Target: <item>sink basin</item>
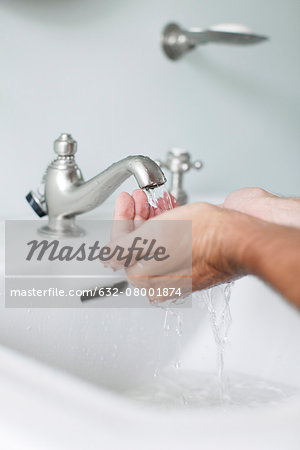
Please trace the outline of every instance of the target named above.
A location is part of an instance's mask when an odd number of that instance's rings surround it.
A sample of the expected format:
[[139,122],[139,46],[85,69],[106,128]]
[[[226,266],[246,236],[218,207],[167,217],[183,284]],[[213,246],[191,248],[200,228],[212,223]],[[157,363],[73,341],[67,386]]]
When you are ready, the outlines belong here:
[[[5,261],[1,260],[0,368],[1,404],[0,410],[2,440],[6,448],[97,449],[101,443],[107,449],[152,449],[160,447],[166,449],[198,448],[231,449],[276,449],[295,450],[299,448],[300,382],[300,314],[283,299],[262,282],[251,276],[234,283],[230,302],[233,320],[225,355],[225,373],[241,373],[293,387],[295,394],[280,403],[269,403],[251,410],[241,406],[227,412],[221,409],[198,408],[189,410],[179,408],[166,412],[133,401],[126,394],[138,385],[145,385],[153,379],[153,375],[169,367],[176,371],[214,374],[216,366],[216,348],[206,308],[197,302],[191,307],[177,309],[182,321],[182,337],[176,331],[176,315],[168,317],[170,329],[166,335],[166,311],[160,308],[148,307],[145,298],[138,298],[139,307],[110,307],[106,299],[100,308],[93,300],[88,306],[79,303],[73,308],[5,308],[3,278]],[[121,305],[126,305],[126,298],[120,298]],[[175,368],[180,358],[181,368]],[[3,249],[3,226],[1,244]]]
[[[38,304],[34,303],[36,298],[12,298],[6,304],[10,307],[4,308],[4,295],[1,301],[0,328],[0,342],[4,345],[56,367],[63,369],[84,379],[109,388],[122,389],[133,386],[139,381],[153,376],[154,372],[160,370],[172,361],[176,364],[178,335],[175,330],[169,334],[166,345],[161,345],[166,339],[166,313],[164,309],[151,305],[146,297],[138,296],[123,296],[100,298],[82,303],[79,296],[70,297],[61,304],[61,298],[50,298],[45,308],[43,300],[37,297]],[[40,225],[40,221],[24,221],[21,228],[30,230],[18,241],[17,231],[12,232],[17,251],[16,255],[12,255],[13,273],[28,276],[42,273],[42,279],[34,278],[33,283],[31,278],[22,278],[23,288],[27,287],[27,283],[38,288],[46,288],[51,285],[76,290],[90,289],[96,286],[110,285],[116,280],[125,279],[125,273],[116,273],[97,262],[96,272],[93,268],[91,278],[82,277],[56,278],[51,265],[47,260],[41,271],[38,262],[35,269],[22,257],[18,256],[23,243],[35,238],[41,240],[36,231]],[[91,243],[100,238],[101,245],[107,243],[109,239],[110,222],[102,221],[85,221],[80,223],[86,231],[86,240]],[[184,348],[198,327],[201,315],[196,316],[191,307],[182,307],[180,311],[180,317],[184,324],[184,332],[179,344]],[[6,279],[6,289],[19,287],[15,279]],[[65,273],[65,265],[61,263],[57,274]]]

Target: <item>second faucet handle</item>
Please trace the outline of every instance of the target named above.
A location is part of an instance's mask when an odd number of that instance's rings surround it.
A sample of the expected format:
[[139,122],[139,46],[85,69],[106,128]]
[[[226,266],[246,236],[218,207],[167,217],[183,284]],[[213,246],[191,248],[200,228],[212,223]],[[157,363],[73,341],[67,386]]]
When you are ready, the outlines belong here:
[[167,154],[167,158],[166,162],[159,161],[161,160],[156,161],[161,167],[166,168],[171,172],[188,172],[191,168],[200,169],[203,167],[203,163],[201,161],[197,160],[193,162],[191,160],[191,156],[189,152],[185,149],[177,148],[172,148]]
[[187,195],[183,188],[183,174],[189,171],[192,167],[198,170],[203,167],[203,163],[198,160],[192,162],[190,153],[186,149],[178,148],[172,148],[167,154],[167,159],[165,162],[161,161],[156,161],[160,167],[168,169],[171,173],[171,185],[169,188],[170,192],[176,199],[180,205],[187,203]]

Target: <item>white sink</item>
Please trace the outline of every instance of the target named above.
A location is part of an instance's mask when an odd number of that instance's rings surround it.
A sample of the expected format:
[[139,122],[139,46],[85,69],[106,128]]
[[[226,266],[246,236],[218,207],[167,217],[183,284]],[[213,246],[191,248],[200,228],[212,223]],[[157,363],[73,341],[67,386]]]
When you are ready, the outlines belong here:
[[[146,297],[129,297],[124,294],[117,297],[101,298],[82,303],[79,297],[68,297],[66,307],[47,308],[35,307],[34,298],[21,299],[21,306],[25,302],[25,307],[4,308],[4,296],[2,296],[0,320],[0,340],[2,344],[99,385],[117,389],[127,388],[146,378],[151,378],[156,370],[160,370],[177,357],[176,333],[169,336],[166,345],[161,344],[166,340],[164,326],[166,312],[162,308],[152,306]],[[184,332],[179,344],[184,348],[198,327],[201,320],[201,311],[197,316],[191,307],[180,308],[180,315],[184,323]],[[99,278],[91,279],[79,278],[50,280],[46,278],[45,282],[52,286],[59,283],[59,287],[76,289],[90,289],[99,284]],[[105,235],[111,227],[103,222],[87,221],[83,225],[92,243],[102,235],[103,245],[108,242],[109,237]],[[111,269],[105,269],[98,261],[96,271],[116,278],[100,279],[100,285],[111,284],[117,279],[126,279],[125,273],[119,272],[115,275]],[[28,264],[25,259],[16,255],[16,259],[12,258],[14,267],[20,264],[16,271],[24,275],[38,274]],[[40,221],[26,221],[24,225],[37,230]],[[25,242],[22,236],[19,246],[15,241],[18,254],[22,244],[32,239],[32,234]],[[53,273],[51,263],[46,261],[46,273]],[[50,298],[50,302],[58,306],[62,300],[58,298]],[[33,285],[45,281],[36,279]],[[61,274],[65,270],[62,263]],[[16,288],[14,279],[12,286]],[[20,299],[16,298],[19,305]]]
[[[84,308],[52,309],[48,308],[14,309],[4,307],[4,298],[2,294],[0,321],[0,385],[1,397],[0,418],[0,448],[61,449],[117,449],[182,449],[211,448],[223,450],[242,449],[273,449],[298,450],[300,441],[299,423],[300,411],[300,398],[297,393],[282,403],[261,405],[253,410],[241,407],[230,410],[198,408],[190,410],[175,408],[167,413],[133,401],[120,393],[151,380],[156,369],[173,366],[180,357],[182,367],[176,371],[197,371],[201,373],[215,373],[216,349],[205,307],[182,308],[180,312],[183,323],[183,335],[179,337],[173,329],[167,338],[164,329],[165,311],[155,308]],[[300,314],[283,299],[263,283],[251,276],[237,282],[232,290],[231,307],[233,320],[225,360],[225,372],[243,373],[300,389]],[[0,291],[4,291],[2,275]],[[0,270],[3,276],[3,260]]]

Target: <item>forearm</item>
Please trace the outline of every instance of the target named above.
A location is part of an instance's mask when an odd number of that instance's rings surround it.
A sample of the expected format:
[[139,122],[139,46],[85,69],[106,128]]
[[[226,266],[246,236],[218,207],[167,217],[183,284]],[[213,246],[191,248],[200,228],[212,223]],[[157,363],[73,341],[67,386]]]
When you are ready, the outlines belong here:
[[245,215],[241,215],[235,218],[235,226],[232,232],[235,233],[235,246],[237,246],[234,260],[242,272],[256,275],[267,282],[284,296],[300,308],[300,230],[296,228],[271,224]]

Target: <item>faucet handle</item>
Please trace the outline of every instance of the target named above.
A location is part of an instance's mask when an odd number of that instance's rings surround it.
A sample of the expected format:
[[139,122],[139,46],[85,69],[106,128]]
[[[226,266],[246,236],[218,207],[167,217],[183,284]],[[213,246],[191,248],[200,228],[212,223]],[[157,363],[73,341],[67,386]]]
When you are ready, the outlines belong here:
[[26,199],[27,201],[39,217],[43,217],[47,215],[47,210],[45,198],[44,196],[39,195],[32,191],[31,191],[27,194]]
[[159,161],[161,160],[156,161],[159,166],[168,169],[172,173],[181,173],[189,171],[192,167],[198,170],[203,167],[203,163],[201,161],[197,160],[193,162],[191,160],[191,156],[189,152],[185,149],[177,148],[172,148],[167,154],[167,158],[166,162]]
[[54,149],[55,153],[59,156],[72,156],[76,153],[77,149],[77,143],[73,138],[71,134],[63,133],[54,141]]
[[180,205],[186,204],[188,199],[186,193],[183,188],[183,174],[187,172],[192,168],[198,170],[203,167],[203,163],[198,160],[192,162],[190,153],[186,149],[178,148],[172,148],[167,154],[167,158],[165,162],[160,161],[156,161],[159,166],[165,168],[169,170],[171,174],[171,183],[169,187],[170,192],[176,199]]

